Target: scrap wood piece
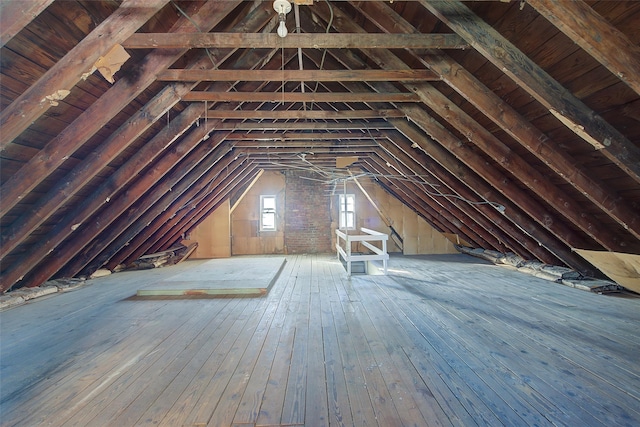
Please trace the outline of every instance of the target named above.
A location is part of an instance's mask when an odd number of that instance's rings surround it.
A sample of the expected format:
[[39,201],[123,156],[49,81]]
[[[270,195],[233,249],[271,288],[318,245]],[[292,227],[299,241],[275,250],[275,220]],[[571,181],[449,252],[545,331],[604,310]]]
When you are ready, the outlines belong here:
[[198,242],[193,242],[187,246],[185,251],[180,260],[176,262],[176,264],[180,263],[187,259],[195,250],[198,246]]
[[197,247],[199,243],[195,242],[183,241],[183,242],[166,250],[150,254],[143,255],[136,260],[124,267],[118,266],[116,271],[127,270],[136,270],[158,268],[167,265],[174,265],[183,261],[189,257]]
[[618,284],[630,290],[640,293],[640,255],[615,252],[585,250],[572,248],[576,252],[596,267],[603,273]]

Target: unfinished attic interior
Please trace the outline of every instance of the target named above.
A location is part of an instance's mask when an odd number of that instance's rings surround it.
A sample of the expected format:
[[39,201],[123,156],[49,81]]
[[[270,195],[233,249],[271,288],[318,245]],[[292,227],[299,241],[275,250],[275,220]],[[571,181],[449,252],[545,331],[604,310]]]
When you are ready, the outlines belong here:
[[[639,309],[640,275],[640,2],[632,0],[370,1],[316,0],[0,0],[0,329],[0,425],[208,425],[212,426],[419,425],[640,425]],[[216,286],[242,288],[237,294],[214,295]],[[158,289],[182,289],[173,294],[153,293]]]

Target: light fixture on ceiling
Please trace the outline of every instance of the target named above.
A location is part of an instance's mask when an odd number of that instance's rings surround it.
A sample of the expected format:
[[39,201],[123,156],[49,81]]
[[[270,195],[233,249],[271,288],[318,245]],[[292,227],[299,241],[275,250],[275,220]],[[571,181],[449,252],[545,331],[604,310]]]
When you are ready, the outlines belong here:
[[291,3],[287,0],[275,0],[273,4],[273,8],[278,14],[279,21],[279,25],[277,30],[277,34],[282,38],[286,37],[288,33],[285,22],[286,20],[286,14],[291,11]]

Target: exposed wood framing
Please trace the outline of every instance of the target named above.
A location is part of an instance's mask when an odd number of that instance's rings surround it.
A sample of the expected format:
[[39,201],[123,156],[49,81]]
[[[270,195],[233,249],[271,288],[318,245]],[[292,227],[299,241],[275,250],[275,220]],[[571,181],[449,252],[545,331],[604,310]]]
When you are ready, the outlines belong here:
[[533,7],[541,14],[603,65],[623,81],[637,93],[640,94],[640,47],[631,41],[627,36],[617,29],[582,0],[576,0],[569,2],[560,2],[549,0],[527,0],[527,3]]
[[237,33],[233,34],[225,33],[206,33],[178,34],[172,35],[164,33],[135,33],[122,43],[125,48],[136,49],[163,48],[161,49],[186,48],[310,48],[316,49],[331,48],[341,48],[341,49],[366,47],[370,48],[427,49],[431,48],[452,49],[463,49],[468,48],[469,44],[456,34],[427,34],[421,35],[399,34],[388,35],[384,34],[366,34],[362,35],[348,34],[290,34],[284,39],[273,33],[263,34]]
[[[501,99],[458,63],[442,52],[430,51],[425,61],[432,70],[440,75],[444,81],[497,124],[510,135],[597,205],[605,212],[640,239],[640,217],[619,195],[607,188],[605,184],[594,179],[586,168],[582,167],[568,154],[556,148],[559,145],[537,129],[506,102]],[[358,7],[364,12],[368,12],[368,16],[388,31],[402,29],[408,32],[417,30],[390,8],[379,2],[367,2]],[[571,1],[571,6],[579,3]]]
[[32,0],[28,1],[20,0],[4,0],[0,5],[0,48],[8,42],[23,28],[27,25],[53,2],[53,0]]
[[356,93],[348,92],[344,93],[334,92],[325,93],[275,92],[212,92],[192,91],[183,96],[184,101],[241,102],[346,102],[414,102],[419,101],[419,97],[412,93]]
[[397,118],[404,117],[404,114],[400,111],[392,109],[387,109],[383,110],[352,110],[338,111],[316,110],[285,110],[279,111],[257,110],[237,110],[231,111],[213,110],[207,117],[214,119],[306,119],[315,120],[338,119],[347,119],[351,118],[356,119],[381,118]]
[[370,69],[356,70],[238,70],[210,70],[188,69],[168,69],[158,74],[158,80],[165,81],[300,81],[313,82],[342,81],[405,81],[438,80],[440,78],[428,70],[374,70]]
[[0,152],[33,122],[51,107],[52,103],[47,100],[47,96],[54,96],[58,99],[64,98],[85,73],[91,69],[96,60],[114,45],[122,42],[132,34],[170,0],[125,0],[115,12],[72,49],[63,59],[59,61],[51,68],[33,85],[0,114],[0,124],[3,134],[0,146]]
[[640,149],[568,91],[552,77],[462,3],[456,0],[439,1],[419,0],[422,5],[468,41],[474,48],[515,81],[571,130],[609,158],[638,182],[640,182]]

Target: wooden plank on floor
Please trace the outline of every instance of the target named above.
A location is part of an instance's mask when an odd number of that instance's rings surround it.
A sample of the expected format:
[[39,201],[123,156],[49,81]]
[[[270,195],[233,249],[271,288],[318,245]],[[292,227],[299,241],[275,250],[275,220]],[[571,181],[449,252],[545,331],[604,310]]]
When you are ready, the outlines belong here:
[[188,425],[213,423],[224,418],[229,425],[237,407],[237,401],[241,395],[240,391],[244,386],[255,364],[258,353],[269,326],[277,309],[277,300],[271,297],[260,301],[255,304],[247,322],[229,349],[227,354],[215,373],[209,373],[210,380],[185,422]]
[[[142,357],[128,366],[121,368],[118,376],[109,387],[84,400],[82,410],[77,412],[62,425],[106,425],[118,417],[141,392],[150,387],[158,380],[157,372],[162,372],[180,353],[183,348],[197,336],[208,323],[211,313],[204,304],[199,304],[199,307],[190,307],[190,316],[183,316],[184,320],[174,329],[164,335],[160,334],[164,339],[152,346],[145,348]],[[184,314],[184,308],[169,304],[168,306]],[[144,342],[144,336],[138,337],[139,342]],[[165,324],[165,328],[170,326]]]
[[[231,302],[221,310],[210,324],[194,341],[188,345],[177,360],[183,357],[188,360],[184,367],[169,378],[170,382],[162,390],[158,390],[154,393],[144,393],[141,397],[145,398],[147,408],[145,412],[140,411],[139,419],[135,422],[139,424],[146,424],[157,425],[176,408],[175,414],[180,412],[177,408],[181,396],[183,396],[203,366],[215,352],[220,350],[220,346],[224,338],[230,331],[236,319],[235,313],[241,312],[247,308],[248,302],[244,300],[231,300]],[[126,416],[128,409],[122,415]]]
[[300,257],[294,257],[294,261],[289,258],[288,263],[292,264],[291,272],[286,275],[286,283],[282,283],[289,291],[289,300],[286,308],[287,312],[286,317],[280,326],[282,330],[278,343],[274,360],[272,365],[256,421],[256,425],[280,425],[290,367],[296,328],[296,319],[299,308],[300,295],[295,295],[300,292],[300,288],[295,284],[301,267]]
[[312,276],[314,285],[310,296],[307,351],[307,392],[305,396],[305,423],[309,425],[324,426],[329,426],[327,391],[327,385],[325,369],[325,360],[324,343],[322,337],[322,319],[321,312],[322,308],[321,304],[320,293],[327,292],[323,287],[320,291],[319,280],[321,268],[314,262],[314,273]]
[[[282,341],[282,335],[291,333],[293,324],[287,317],[291,316],[289,309],[289,302],[293,289],[293,276],[290,272],[287,277],[279,283],[281,293],[273,300],[278,302],[278,307],[259,352],[258,358],[241,397],[233,418],[233,425],[251,424],[255,425],[264,402],[271,372],[274,368],[274,364],[278,363],[276,357],[279,345]],[[216,425],[225,425],[226,420],[212,419],[209,424]],[[292,325],[285,329],[287,323]]]
[[[213,380],[219,373],[221,366],[226,359],[242,332],[246,329],[252,313],[256,311],[255,300],[245,300],[246,302],[234,313],[233,322],[225,331],[224,335],[209,352],[209,356],[199,368],[196,373],[162,420],[158,425],[167,426],[186,425],[188,416],[198,407],[203,396]],[[216,402],[208,402],[213,405]]]
[[[335,323],[331,306],[332,302],[339,302],[344,292],[338,291],[343,285],[338,285],[334,275],[335,264],[330,262],[324,262],[321,274],[324,279],[323,290],[320,294],[321,320],[322,326],[322,339],[323,343],[328,412],[330,426],[350,426],[354,424],[346,381],[344,374],[345,368],[342,362]],[[343,270],[340,264],[340,273]]]
[[307,388],[307,357],[309,313],[311,278],[311,258],[306,255],[301,255],[301,264],[295,284],[296,288],[294,301],[298,303],[298,311],[295,318],[295,331],[294,344],[292,349],[290,369],[286,387],[281,418],[281,424],[305,424],[305,404]]
[[38,300],[2,313],[2,396],[0,403],[3,425],[193,425],[198,423],[245,426],[341,425],[617,425],[634,427],[640,423],[640,372],[635,364],[640,338],[638,300],[600,296],[562,286],[464,256],[401,256],[390,259],[392,274],[385,276],[355,276],[349,279],[334,255],[292,255],[268,296],[258,299],[132,300],[132,283],[152,283],[191,272],[192,261],[161,269],[120,273],[98,279],[72,292]]

